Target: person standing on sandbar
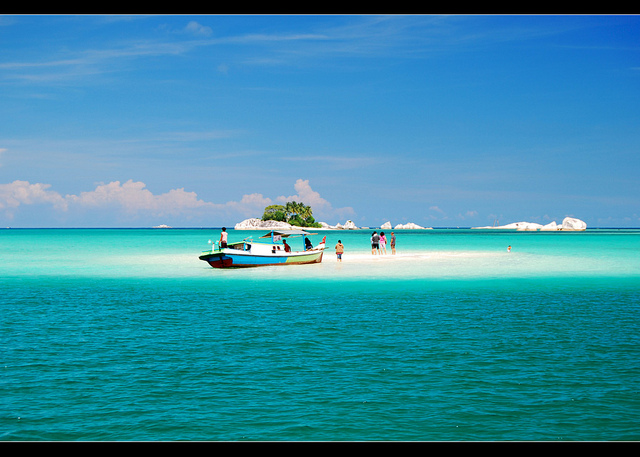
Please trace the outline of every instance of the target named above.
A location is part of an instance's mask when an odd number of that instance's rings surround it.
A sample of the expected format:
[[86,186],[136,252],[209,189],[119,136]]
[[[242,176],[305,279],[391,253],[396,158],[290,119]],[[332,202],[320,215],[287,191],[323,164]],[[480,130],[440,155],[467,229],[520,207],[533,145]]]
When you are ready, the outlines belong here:
[[374,231],[371,238],[372,251],[372,255],[376,255],[377,252],[379,252],[379,242],[380,238],[376,231]]
[[344,252],[344,247],[340,240],[338,240],[338,242],[336,246],[335,246],[337,258],[337,261],[340,262],[342,261],[342,255]]
[[396,248],[395,250],[396,244],[396,238],[394,232],[391,232],[390,242],[391,252],[392,250],[392,255],[395,255],[396,253]]

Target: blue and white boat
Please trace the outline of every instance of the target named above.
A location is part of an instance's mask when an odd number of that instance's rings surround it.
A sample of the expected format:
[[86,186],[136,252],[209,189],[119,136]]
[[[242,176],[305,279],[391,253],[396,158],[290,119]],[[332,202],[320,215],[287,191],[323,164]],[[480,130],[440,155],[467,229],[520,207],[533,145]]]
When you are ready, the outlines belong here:
[[[223,248],[219,246],[219,242],[213,243],[211,251],[203,251],[199,259],[209,263],[213,268],[236,268],[278,265],[295,265],[317,263],[322,261],[323,252],[325,248],[326,235],[318,245],[314,247],[308,237],[317,234],[299,230],[272,230],[255,240],[251,236],[240,241],[229,243]],[[298,238],[295,248],[301,248],[297,250],[286,241],[292,238]]]

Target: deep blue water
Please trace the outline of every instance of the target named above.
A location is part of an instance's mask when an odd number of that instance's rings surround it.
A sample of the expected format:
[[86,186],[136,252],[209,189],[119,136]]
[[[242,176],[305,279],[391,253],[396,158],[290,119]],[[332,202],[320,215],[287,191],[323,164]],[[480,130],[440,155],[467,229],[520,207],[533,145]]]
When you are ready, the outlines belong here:
[[[13,230],[0,230],[0,439],[7,441],[196,441],[502,441],[585,441],[638,440],[640,436],[640,270],[638,262],[640,231],[593,231],[561,234],[438,230],[398,233],[398,256],[371,257],[367,232],[327,232],[328,248],[323,264],[222,271],[212,269],[196,258],[219,233],[214,230]],[[343,263],[338,265],[331,249],[339,237],[347,248]]]

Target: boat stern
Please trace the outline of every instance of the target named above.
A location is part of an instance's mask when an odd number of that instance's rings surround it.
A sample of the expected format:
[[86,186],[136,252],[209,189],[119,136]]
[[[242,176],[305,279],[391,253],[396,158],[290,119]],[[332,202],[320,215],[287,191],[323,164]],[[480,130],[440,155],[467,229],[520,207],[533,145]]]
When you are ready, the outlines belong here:
[[211,267],[216,268],[227,268],[233,266],[233,259],[221,251],[212,251],[210,252],[206,252],[199,256],[199,259],[208,263]]

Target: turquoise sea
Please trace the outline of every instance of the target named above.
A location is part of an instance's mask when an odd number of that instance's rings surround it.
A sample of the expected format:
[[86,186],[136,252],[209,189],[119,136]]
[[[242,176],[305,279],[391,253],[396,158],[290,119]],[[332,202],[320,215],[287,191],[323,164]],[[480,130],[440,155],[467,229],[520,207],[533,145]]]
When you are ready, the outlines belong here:
[[[221,232],[214,229],[0,229],[0,440],[8,441],[637,441],[640,437],[640,229],[590,229],[585,232],[527,232],[460,229],[397,230],[398,255],[371,256],[368,230],[318,232],[317,241],[326,234],[328,247],[322,264],[216,271],[197,258]],[[339,238],[346,247],[342,263],[337,263],[333,248]],[[258,234],[230,230],[230,240]]]

